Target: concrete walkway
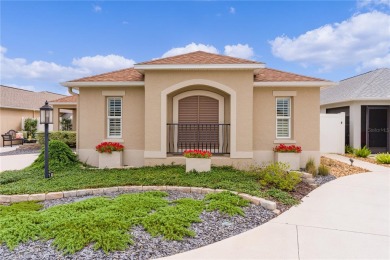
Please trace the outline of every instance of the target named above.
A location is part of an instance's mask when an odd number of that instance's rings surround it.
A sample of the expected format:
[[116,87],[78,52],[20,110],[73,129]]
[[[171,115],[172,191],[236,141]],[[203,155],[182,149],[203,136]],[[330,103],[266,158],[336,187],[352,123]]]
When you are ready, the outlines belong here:
[[[354,166],[360,167],[368,170],[374,172],[386,172],[390,173],[390,168],[371,163],[356,159],[352,159],[354,160],[353,165]],[[322,154],[322,156],[335,160],[349,164],[351,163],[349,157],[347,157],[337,154]]]
[[370,170],[377,169],[377,171],[343,177],[323,185],[308,195],[299,206],[294,207],[267,223],[257,228],[214,244],[166,258],[167,259],[326,259],[390,259],[390,169],[370,164],[361,164],[356,160],[354,164]]
[[20,155],[16,155],[0,156],[0,172],[8,170],[19,170],[24,168],[32,164],[32,163],[38,156],[38,154],[22,154]]

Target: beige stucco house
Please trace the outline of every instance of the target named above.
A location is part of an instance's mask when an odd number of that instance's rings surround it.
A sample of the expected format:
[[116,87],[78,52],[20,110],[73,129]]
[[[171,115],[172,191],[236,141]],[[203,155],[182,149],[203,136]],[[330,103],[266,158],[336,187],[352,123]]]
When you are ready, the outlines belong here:
[[267,68],[263,63],[198,51],[192,53],[140,63],[131,68],[61,83],[72,92],[75,88],[79,92],[77,108],[78,153],[80,160],[92,165],[98,165],[98,154],[95,150],[95,146],[103,141],[113,141],[122,143],[125,147],[124,156],[124,165],[138,166],[175,163],[183,165],[184,159],[181,154],[186,149],[198,148],[210,150],[213,154],[212,163],[216,165],[233,165],[237,167],[246,167],[253,164],[273,161],[274,156],[273,149],[278,143],[302,145],[301,166],[304,166],[310,156],[318,162],[320,157],[320,138],[319,134],[320,118],[320,87],[332,85],[332,82]]
[[[53,130],[56,131],[66,130],[67,131],[76,131],[77,129],[77,101],[78,95],[75,93],[71,93],[74,95],[63,97],[58,99],[52,100],[48,103],[53,107]],[[71,123],[69,129],[63,129],[62,125],[61,127],[61,122],[63,118],[69,119]]]
[[[63,98],[65,95],[58,94],[45,91],[41,92],[37,92],[1,85],[0,86],[0,130],[1,134],[3,134],[11,129],[17,131],[22,130],[22,125],[23,119],[28,118],[35,118],[39,119],[39,109],[43,106],[45,101],[48,100],[49,101],[55,99]],[[41,125],[38,124],[38,129],[41,130]],[[0,145],[1,147],[3,142],[1,140]]]

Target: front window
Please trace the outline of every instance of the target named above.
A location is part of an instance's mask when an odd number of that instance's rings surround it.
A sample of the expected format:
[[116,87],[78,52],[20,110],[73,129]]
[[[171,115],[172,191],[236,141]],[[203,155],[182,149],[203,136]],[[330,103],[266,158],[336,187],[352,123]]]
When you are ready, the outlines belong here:
[[276,119],[276,134],[277,138],[291,138],[291,99],[290,97],[287,97],[283,98],[276,98],[276,112],[277,110]]
[[107,100],[107,120],[108,138],[121,138],[122,136],[122,98],[120,97],[109,97]]

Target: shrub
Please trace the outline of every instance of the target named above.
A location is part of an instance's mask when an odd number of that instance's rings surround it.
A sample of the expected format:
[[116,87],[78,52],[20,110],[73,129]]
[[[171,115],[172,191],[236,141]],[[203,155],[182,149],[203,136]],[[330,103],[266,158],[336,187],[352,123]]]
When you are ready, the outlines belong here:
[[322,176],[326,176],[329,175],[330,171],[330,170],[326,165],[320,164],[318,168],[318,174]]
[[364,147],[360,149],[356,149],[354,152],[354,154],[358,157],[366,158],[367,157],[371,154],[371,152],[365,145]]
[[103,142],[101,143],[95,147],[97,152],[102,153],[111,153],[114,151],[122,151],[124,150],[124,146],[119,143],[115,142]]
[[[76,155],[73,152],[66,144],[60,141],[55,140],[51,140],[49,143],[49,168],[54,170],[59,169],[67,168],[76,166],[79,162]],[[30,167],[34,169],[44,169],[45,160],[44,159],[44,145],[40,154],[36,160],[32,164]]]
[[207,159],[211,157],[212,155],[212,153],[208,151],[204,150],[185,150],[183,154],[185,158],[205,158]]
[[309,160],[307,161],[305,169],[306,171],[307,172],[313,175],[314,176],[318,175],[317,174],[317,168],[316,166],[313,158],[309,158]]
[[299,173],[295,172],[287,172],[288,167],[286,164],[278,162],[275,163],[271,164],[262,169],[259,173],[260,180],[260,184],[266,186],[271,186],[282,190],[289,191],[294,190],[297,184],[301,182],[301,178]]
[[273,149],[274,152],[291,153],[301,153],[302,150],[300,146],[293,145],[287,146],[285,144],[281,144],[277,146]]
[[[74,131],[53,131],[49,133],[49,140],[56,140],[61,141],[68,145],[70,147],[76,147],[76,132]],[[44,144],[44,132],[38,132],[37,135],[37,139],[40,144]]]
[[345,148],[345,154],[354,154],[354,148],[348,145],[346,145]]
[[24,129],[27,133],[27,138],[35,138],[35,137],[37,130],[38,119],[30,118],[28,118],[24,120]]
[[376,155],[376,161],[380,163],[386,164],[390,164],[390,155],[387,151],[387,153],[381,153]]

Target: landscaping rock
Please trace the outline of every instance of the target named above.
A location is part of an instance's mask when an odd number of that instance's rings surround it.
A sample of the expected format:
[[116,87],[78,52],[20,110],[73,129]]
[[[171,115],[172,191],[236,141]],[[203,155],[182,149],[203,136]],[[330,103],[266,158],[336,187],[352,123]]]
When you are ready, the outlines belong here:
[[63,198],[63,192],[50,192],[52,193],[47,193],[45,197],[46,200],[51,200]]
[[[93,259],[150,259],[160,258],[198,248],[238,234],[256,227],[268,221],[277,215],[275,213],[260,206],[251,204],[243,209],[245,216],[236,216],[232,217],[215,211],[209,212],[203,212],[200,216],[202,222],[192,224],[191,229],[196,232],[196,237],[187,237],[180,241],[172,241],[164,239],[161,236],[153,237],[140,226],[133,227],[130,232],[135,243],[123,251],[117,251],[106,254],[102,250],[95,251],[92,244],[80,251],[72,255],[64,255],[52,246],[52,241],[30,241],[20,245],[11,251],[3,244],[0,245],[0,254],[2,259],[37,259],[48,260],[54,259],[63,260],[76,259],[80,260]],[[182,198],[187,198],[202,199],[205,194],[191,193],[185,193],[177,191],[168,191],[169,196],[166,198],[171,201]],[[69,203],[80,199],[80,197],[67,197],[62,199],[45,201],[43,203],[45,208],[56,205]],[[108,196],[116,196],[123,193],[123,191],[109,194]],[[87,196],[81,198],[96,197],[94,196]]]
[[23,194],[25,195],[15,195],[11,196],[10,201],[12,203],[19,202],[28,201],[29,195],[27,194]]
[[31,201],[41,201],[45,200],[45,196],[47,196],[43,193],[44,194],[33,194],[29,195],[29,196],[28,200]]
[[77,191],[73,190],[75,191],[64,191],[63,194],[64,198],[72,197],[76,197],[77,195]]
[[7,195],[0,195],[0,203],[10,203],[11,201],[11,196]]

